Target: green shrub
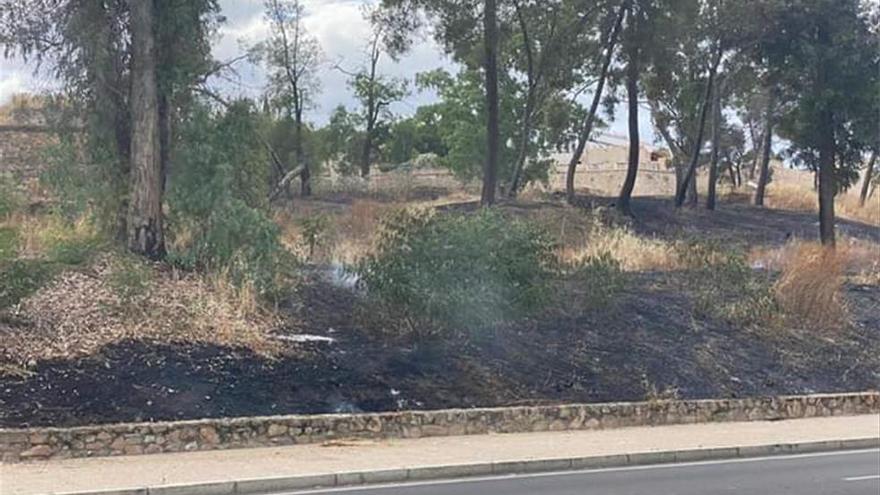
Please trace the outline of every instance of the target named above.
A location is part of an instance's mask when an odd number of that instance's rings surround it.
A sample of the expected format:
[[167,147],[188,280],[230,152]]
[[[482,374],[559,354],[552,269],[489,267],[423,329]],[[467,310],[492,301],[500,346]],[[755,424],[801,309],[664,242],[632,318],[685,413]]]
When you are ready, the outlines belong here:
[[30,259],[28,260],[15,260],[5,263],[0,263],[0,308],[5,308],[14,305],[46,284],[57,272],[57,265],[41,260]]
[[771,281],[768,276],[752,269],[743,254],[725,250],[717,244],[693,243],[686,246],[684,256],[687,261],[688,282],[694,298],[694,311],[700,316],[721,319],[733,324],[743,327],[765,322],[777,312],[777,306],[773,294]]
[[0,227],[0,263],[6,260],[12,259],[16,257],[18,252],[18,233],[16,229],[9,227]]
[[623,288],[625,284],[625,276],[619,261],[608,252],[603,252],[598,255],[589,257],[578,263],[574,268],[574,277],[579,282],[579,287],[583,292],[586,306],[593,308],[604,307],[611,303]]
[[186,143],[175,150],[175,174],[170,179],[169,202],[169,260],[185,269],[201,268],[228,273],[235,283],[252,282],[262,294],[273,290],[285,254],[279,239],[279,229],[269,217],[267,200],[269,189],[267,152],[254,130],[262,125],[260,118],[247,102],[237,102],[224,113],[212,113],[208,108],[197,108],[184,124],[181,131],[181,142]]
[[20,208],[23,201],[21,193],[15,184],[15,180],[8,174],[0,173],[0,218],[6,217]]
[[508,219],[497,213],[485,210],[475,214],[437,214],[424,210],[401,210],[383,219],[375,254],[366,258],[357,268],[370,294],[422,326],[451,330],[476,329],[530,313],[541,308],[550,298],[549,284],[555,269],[554,243],[543,231],[522,221]]

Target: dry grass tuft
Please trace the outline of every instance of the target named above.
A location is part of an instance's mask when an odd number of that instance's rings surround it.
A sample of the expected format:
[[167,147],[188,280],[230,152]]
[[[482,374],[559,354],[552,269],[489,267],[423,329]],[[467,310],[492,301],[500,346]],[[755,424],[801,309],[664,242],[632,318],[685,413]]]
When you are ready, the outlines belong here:
[[[279,325],[278,317],[259,303],[253,287],[246,285],[238,289],[224,273],[207,276],[194,273],[184,273],[136,260],[123,263],[114,254],[100,257],[84,269],[65,271],[50,284],[25,299],[0,319],[0,361],[31,365],[42,360],[90,355],[106,345],[129,339],[163,343],[210,344],[248,348],[262,355],[270,356],[280,347],[271,339],[270,331]],[[144,277],[119,272],[132,269],[147,273]],[[120,287],[118,280],[128,281],[129,287]]]
[[[766,202],[768,206],[772,208],[792,210],[817,211],[818,207],[817,193],[810,188],[802,185],[790,184],[781,184],[771,183],[768,187]],[[880,194],[874,194],[863,207],[859,206],[858,194],[853,190],[835,197],[835,211],[838,216],[849,219],[880,226]]]
[[596,219],[592,224],[585,240],[577,244],[564,243],[559,251],[559,259],[564,263],[579,263],[591,258],[595,258],[607,253],[620,264],[621,268],[625,271],[675,270],[681,267],[681,258],[673,244],[655,238],[643,237],[635,234],[628,227],[608,227]]
[[[880,285],[880,244],[868,240],[842,236],[838,240],[836,250],[836,256],[843,264],[844,273],[852,282],[867,285]],[[794,240],[778,247],[756,247],[751,250],[748,258],[751,266],[778,272],[782,271],[790,264],[796,262],[797,257],[801,255],[800,249],[805,242],[800,240]]]
[[800,323],[808,324],[812,327],[829,328],[839,328],[845,325],[847,318],[847,312],[842,290],[845,279],[846,258],[842,253],[811,242],[797,242],[790,246],[791,252],[784,261],[780,277],[774,286],[775,297],[786,317],[791,318]]

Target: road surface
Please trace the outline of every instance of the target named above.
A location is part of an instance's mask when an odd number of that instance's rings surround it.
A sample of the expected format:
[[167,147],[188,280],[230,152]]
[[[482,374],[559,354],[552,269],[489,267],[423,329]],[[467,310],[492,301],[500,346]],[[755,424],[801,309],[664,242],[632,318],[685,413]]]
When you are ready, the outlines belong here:
[[302,494],[385,495],[530,495],[534,494],[557,495],[705,495],[726,494],[819,495],[880,495],[880,449],[758,458],[607,469],[576,472],[506,476],[382,486],[342,488],[296,492]]

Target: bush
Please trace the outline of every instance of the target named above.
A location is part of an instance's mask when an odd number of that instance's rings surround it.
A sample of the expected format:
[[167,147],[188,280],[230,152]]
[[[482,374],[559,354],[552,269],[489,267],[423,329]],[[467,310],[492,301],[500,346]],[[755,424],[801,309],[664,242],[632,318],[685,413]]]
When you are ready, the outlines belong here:
[[621,263],[608,252],[604,252],[599,254],[582,259],[574,266],[574,275],[577,280],[582,282],[581,286],[585,297],[585,302],[588,307],[596,308],[606,306],[611,303],[623,288],[625,283],[625,278],[622,268]]
[[497,213],[485,210],[475,214],[436,214],[431,210],[399,210],[383,220],[375,253],[364,259],[357,268],[371,295],[428,329],[462,330],[476,329],[528,314],[543,307],[550,297],[549,283],[555,268],[554,242],[544,232],[522,221],[510,220]]
[[694,305],[695,312],[701,316],[721,319],[740,326],[747,326],[768,321],[777,313],[777,307],[768,276],[752,269],[745,256],[738,253],[724,250],[719,244],[707,243],[690,243],[685,245],[682,257],[682,261],[687,270],[689,284],[695,300]]
[[793,246],[794,252],[784,263],[781,274],[774,287],[774,293],[786,317],[793,319],[797,323],[825,327],[841,327],[846,321],[846,308],[842,294],[842,287],[845,279],[844,274],[845,261],[844,256],[834,250],[826,248],[816,243],[798,243]]
[[21,193],[16,186],[13,178],[7,174],[0,173],[0,219],[9,216],[20,208],[23,201]]
[[51,280],[57,271],[57,265],[41,260],[14,260],[7,263],[0,263],[0,308],[5,308],[16,304],[21,300],[34,292]]
[[16,229],[9,227],[0,227],[0,263],[6,260],[14,259],[17,255],[19,242],[18,237],[18,233]]
[[206,108],[198,108],[185,123],[181,133],[184,145],[175,151],[175,169],[169,193],[169,261],[185,269],[202,268],[227,273],[235,284],[252,283],[263,295],[275,288],[284,252],[279,239],[279,229],[269,218],[267,200],[269,189],[267,152],[253,130],[263,123],[247,102],[238,102],[223,114],[213,114]]

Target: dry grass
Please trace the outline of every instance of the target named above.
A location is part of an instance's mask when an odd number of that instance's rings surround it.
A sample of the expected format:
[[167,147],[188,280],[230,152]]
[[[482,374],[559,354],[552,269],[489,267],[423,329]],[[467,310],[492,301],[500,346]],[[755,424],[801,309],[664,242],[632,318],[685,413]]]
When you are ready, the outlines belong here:
[[[836,258],[840,260],[844,273],[852,282],[869,285],[880,285],[880,244],[867,240],[843,236],[838,239],[836,250]],[[748,257],[751,266],[779,272],[784,270],[788,266],[796,262],[801,253],[802,246],[809,243],[796,239],[778,247],[756,247],[751,250]]]
[[775,297],[786,317],[811,327],[828,328],[840,328],[847,322],[847,312],[842,290],[845,279],[846,257],[840,252],[826,248],[816,243],[796,242],[790,245],[790,252],[783,263],[780,277],[774,286]]
[[[810,211],[817,211],[818,207],[817,193],[810,188],[802,185],[771,183],[768,187],[768,191],[766,200],[769,207],[780,209]],[[880,194],[875,194],[868,201],[864,207],[859,206],[858,194],[853,190],[837,196],[835,200],[835,212],[838,216],[852,220],[868,223],[875,225],[880,225]]]
[[43,257],[53,248],[66,243],[86,242],[98,238],[98,230],[92,219],[92,215],[88,214],[81,216],[73,222],[66,221],[55,215],[34,215],[17,212],[0,223],[0,227],[6,227],[14,229],[17,233],[18,241],[18,257],[31,259]]
[[26,365],[53,358],[69,358],[93,354],[103,346],[129,339],[165,343],[204,344],[245,347],[264,355],[270,355],[279,348],[269,334],[279,323],[277,315],[260,305],[255,292],[251,286],[236,287],[224,273],[208,276],[192,273],[184,273],[135,260],[147,274],[143,291],[124,296],[113,280],[120,270],[132,268],[114,255],[103,255],[83,270],[67,271],[61,274],[51,283],[25,299],[0,319],[0,360]]
[[559,256],[560,260],[565,263],[579,263],[587,259],[607,253],[614,259],[619,262],[623,270],[628,271],[674,270],[681,267],[681,257],[673,244],[654,238],[645,237],[637,235],[625,226],[617,227],[609,227],[597,220],[594,220],[585,239],[581,242],[576,244],[565,243],[560,247]]
[[[274,221],[280,226],[282,243],[288,250],[309,261],[319,263],[333,262],[345,264],[355,263],[369,253],[373,247],[373,238],[380,220],[389,211],[400,206],[396,203],[379,201],[372,199],[355,199],[349,204],[343,205],[312,200],[300,200],[292,209],[278,210],[273,214]],[[324,218],[316,249],[309,255],[303,219]]]

